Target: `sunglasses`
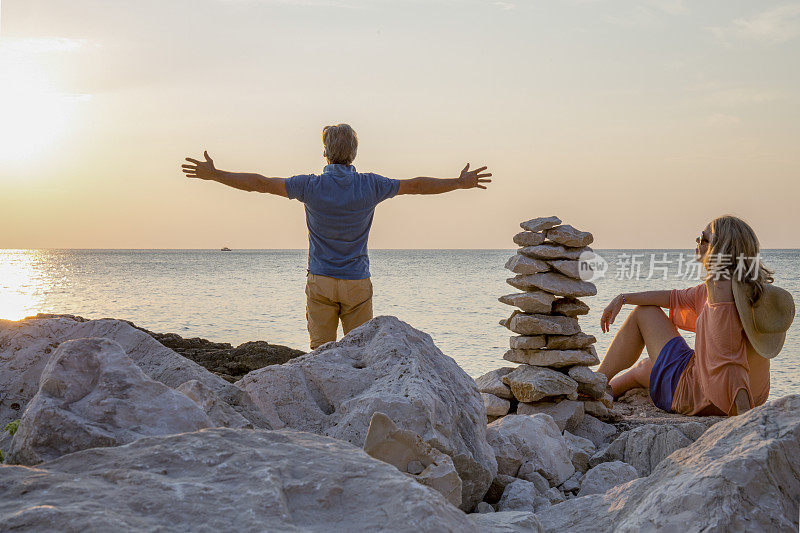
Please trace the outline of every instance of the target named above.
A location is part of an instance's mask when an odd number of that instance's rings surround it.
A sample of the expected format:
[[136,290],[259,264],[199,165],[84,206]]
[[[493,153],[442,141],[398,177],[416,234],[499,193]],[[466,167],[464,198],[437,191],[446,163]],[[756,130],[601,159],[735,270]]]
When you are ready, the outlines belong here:
[[701,244],[699,245],[707,244],[711,241],[706,237],[705,233],[701,233],[701,235],[697,238],[696,239],[696,243]]

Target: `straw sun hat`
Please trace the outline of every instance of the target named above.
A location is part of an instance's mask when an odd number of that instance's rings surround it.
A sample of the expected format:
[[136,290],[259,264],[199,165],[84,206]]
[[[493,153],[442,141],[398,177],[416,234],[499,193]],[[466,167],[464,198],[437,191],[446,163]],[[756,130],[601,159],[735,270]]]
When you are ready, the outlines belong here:
[[732,285],[735,304],[744,330],[751,344],[758,354],[769,359],[774,358],[782,349],[786,336],[786,332],[791,324],[795,315],[795,306],[793,298],[788,291],[769,283],[765,284],[763,293],[755,305],[751,305],[748,297],[749,288],[747,283],[741,283],[732,275]]

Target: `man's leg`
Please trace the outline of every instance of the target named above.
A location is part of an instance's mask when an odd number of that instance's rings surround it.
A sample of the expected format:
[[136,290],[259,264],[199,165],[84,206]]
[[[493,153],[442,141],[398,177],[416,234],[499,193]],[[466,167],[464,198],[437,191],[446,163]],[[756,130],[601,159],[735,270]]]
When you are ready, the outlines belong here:
[[305,290],[307,297],[306,313],[307,323],[310,339],[310,349],[313,350],[325,343],[336,340],[340,307],[339,303],[332,300],[332,286],[335,291],[335,286],[329,281],[333,278],[309,274]]
[[372,303],[373,289],[370,277],[360,280],[345,280],[345,287],[344,294],[340,294],[341,298],[341,318],[344,335],[345,334],[373,318],[373,308]]
[[[659,306],[636,306],[615,336],[600,366],[597,371],[606,375],[615,397],[634,387],[647,386],[652,365],[666,342],[679,335],[678,330]],[[649,359],[621,375],[616,375],[631,367],[636,363],[646,346]]]

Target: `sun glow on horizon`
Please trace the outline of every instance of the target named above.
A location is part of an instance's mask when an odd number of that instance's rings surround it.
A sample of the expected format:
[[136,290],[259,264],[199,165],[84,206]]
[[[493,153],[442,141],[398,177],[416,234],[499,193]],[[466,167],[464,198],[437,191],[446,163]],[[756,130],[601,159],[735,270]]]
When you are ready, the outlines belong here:
[[31,158],[44,152],[67,132],[76,103],[88,99],[88,95],[69,95],[58,92],[44,70],[31,58],[26,56],[19,48],[0,41],[0,161],[17,161]]

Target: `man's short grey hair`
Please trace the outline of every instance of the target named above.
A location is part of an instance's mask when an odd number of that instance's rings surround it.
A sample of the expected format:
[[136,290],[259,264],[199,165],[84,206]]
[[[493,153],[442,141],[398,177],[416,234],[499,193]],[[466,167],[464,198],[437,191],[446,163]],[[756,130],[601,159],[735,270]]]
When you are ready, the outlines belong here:
[[324,127],[322,136],[325,149],[325,157],[329,160],[331,164],[337,164],[350,165],[356,157],[358,143],[357,134],[347,123]]

